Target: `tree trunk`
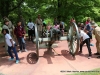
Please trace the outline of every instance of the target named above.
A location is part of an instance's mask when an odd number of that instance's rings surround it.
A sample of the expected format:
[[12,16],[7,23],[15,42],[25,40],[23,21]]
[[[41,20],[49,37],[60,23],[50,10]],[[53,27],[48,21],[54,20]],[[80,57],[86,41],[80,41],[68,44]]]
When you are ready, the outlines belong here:
[[8,17],[9,13],[9,9],[10,3],[9,5],[9,0],[5,1],[4,0],[0,1],[0,7],[1,11],[0,11],[2,19],[5,15],[6,16]]
[[61,13],[61,9],[62,3],[61,5],[61,0],[58,0],[58,11],[57,18],[60,22],[61,18],[61,16],[60,11]]

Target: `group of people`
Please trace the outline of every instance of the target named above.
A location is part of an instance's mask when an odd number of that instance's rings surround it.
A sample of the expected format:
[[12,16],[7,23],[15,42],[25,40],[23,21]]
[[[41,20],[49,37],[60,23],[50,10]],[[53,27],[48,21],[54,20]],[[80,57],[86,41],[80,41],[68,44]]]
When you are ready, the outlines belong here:
[[20,51],[19,52],[27,51],[25,44],[26,44],[24,39],[25,33],[25,31],[24,26],[25,26],[23,22],[22,21],[22,15],[21,17],[20,15],[21,19],[18,20],[16,24],[16,26],[14,26],[10,20],[6,17],[4,17],[3,22],[4,20],[4,24],[2,28],[2,32],[4,35],[5,49],[7,53],[8,54],[9,54],[11,58],[8,60],[14,60],[14,57],[11,50],[13,50],[14,53],[16,58],[16,63],[19,63],[19,58],[17,53],[16,46],[19,44]]
[[[81,37],[80,40],[80,48],[79,53],[82,53],[83,50],[82,49],[84,44],[86,43],[88,50],[89,54],[88,58],[90,59],[92,55],[91,47],[89,46],[93,46],[95,45],[91,43],[93,39],[92,36],[94,33],[96,40],[96,42],[97,52],[93,54],[95,55],[100,55],[100,49],[99,45],[100,41],[99,39],[100,35],[99,32],[100,34],[99,30],[100,32],[100,27],[93,21],[95,20],[91,20],[90,16],[89,19],[88,17],[85,23],[78,23],[77,25],[79,29],[80,37]],[[38,15],[38,19],[37,17],[35,24],[37,24],[37,27],[40,38],[43,32],[42,31],[45,26],[46,30],[47,35],[48,34],[50,30],[50,28],[53,28],[63,33],[61,34],[64,35],[64,31],[65,25],[64,27],[64,22],[60,21],[62,22],[58,22],[57,18],[54,19],[54,22],[52,26],[50,22],[49,21],[47,25],[44,24],[43,26],[43,22],[44,23],[41,18],[41,15]],[[76,22],[74,18],[73,18],[69,21],[72,22]],[[36,25],[33,25],[33,30],[34,30],[34,26]],[[35,31],[33,31],[34,35],[36,34],[34,33]],[[97,57],[100,58],[100,56]],[[47,36],[48,38],[48,35]]]
[[[5,41],[4,39],[5,43],[5,48],[7,53],[8,52],[11,58],[8,60],[14,60],[14,57],[11,51],[12,49],[14,53],[16,58],[16,63],[19,63],[19,58],[17,53],[16,46],[17,45],[19,44],[20,51],[19,52],[27,51],[26,46],[25,40],[24,38],[26,33],[25,30],[25,24],[23,20],[22,21],[22,17],[21,15],[21,19],[18,20],[16,24],[16,26],[14,26],[10,20],[6,17],[4,17],[4,24],[2,28],[2,32],[4,35]],[[93,44],[91,44],[92,36],[92,34],[95,34],[96,40],[97,40],[96,45],[97,49],[97,53],[94,54],[96,55],[100,55],[100,51],[99,42],[100,44],[99,35],[100,37],[99,33],[100,27],[98,27],[98,26],[94,21],[89,18],[88,18],[85,24],[85,25],[82,23],[78,23],[78,25],[80,36],[81,37],[80,40],[80,51],[78,52],[82,53],[82,48],[85,43],[86,43],[88,49],[89,55],[88,59],[89,58],[91,58],[92,54],[90,45],[91,46],[93,46]],[[29,21],[27,25],[28,30],[28,34],[29,40],[33,40],[33,37],[35,37],[35,24],[37,25],[37,29],[39,34],[39,37],[41,37],[43,33],[43,29],[45,28],[46,29],[46,33],[48,33],[50,30],[50,28],[53,28],[61,32],[63,37],[64,33],[64,31],[65,25],[64,27],[64,22],[60,21],[62,22],[58,22],[56,18],[55,17],[54,21],[53,25],[55,26],[52,26],[49,21],[47,25],[46,25],[44,21],[42,19],[40,13],[33,24],[32,19],[29,19]],[[75,19],[71,19],[71,22],[75,22]],[[100,56],[99,57],[100,59]]]
[[[100,55],[100,49],[99,45],[100,41],[99,39],[100,35],[99,36],[100,31],[99,33],[100,29],[100,27],[97,25],[98,24],[93,21],[95,20],[91,20],[90,16],[86,21],[86,23],[85,24],[81,23],[78,23],[78,25],[80,36],[80,48],[79,53],[82,53],[83,50],[82,49],[84,44],[86,43],[89,55],[88,58],[90,59],[92,55],[91,47],[89,46],[93,46],[95,45],[91,44],[93,33],[95,36],[96,40],[96,44],[97,52],[93,54],[96,55]],[[96,57],[99,58],[100,58],[100,56]],[[74,21],[75,23],[75,20]]]
[[[19,58],[17,53],[16,46],[19,45],[19,50],[20,48],[19,53],[20,53],[24,51],[27,52],[25,40],[25,38],[24,40],[26,32],[25,29],[25,23],[22,16],[20,16],[20,17],[16,23],[15,27],[10,20],[6,17],[3,18],[4,24],[2,28],[2,32],[4,35],[5,49],[7,53],[8,54],[9,54],[11,58],[8,60],[14,60],[14,57],[11,50],[13,50],[14,53],[16,58],[16,63],[19,63]],[[44,28],[48,30],[49,30],[48,27],[49,25],[46,26],[46,24],[42,19],[40,14],[39,13],[38,17],[37,17],[35,22],[32,22],[32,19],[29,19],[29,22],[27,23],[28,33],[29,40],[32,40],[33,42],[33,37],[35,37],[35,23],[37,25],[37,29],[39,34],[39,38],[40,36],[41,38],[43,31]],[[54,27],[54,28],[59,29],[60,28],[65,29],[63,27],[59,27],[62,26],[57,24],[59,23],[55,22]],[[51,24],[50,27],[51,29]]]

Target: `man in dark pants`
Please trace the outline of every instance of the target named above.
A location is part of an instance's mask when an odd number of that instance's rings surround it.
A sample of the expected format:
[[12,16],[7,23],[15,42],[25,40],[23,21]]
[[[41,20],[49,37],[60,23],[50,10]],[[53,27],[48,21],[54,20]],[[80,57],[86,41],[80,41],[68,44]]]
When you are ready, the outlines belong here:
[[90,46],[90,38],[82,29],[81,31],[79,27],[80,37],[81,35],[80,42],[80,51],[78,52],[82,53],[82,48],[85,43],[86,43],[88,49],[89,55],[88,59],[89,58],[90,59],[92,55],[91,49]]
[[20,53],[24,51],[27,52],[25,42],[24,38],[25,34],[25,30],[24,29],[21,25],[21,21],[19,21],[18,20],[17,25],[15,28],[14,32],[18,40],[19,45],[20,49],[19,53],[20,51]]
[[35,32],[34,34],[35,27],[34,22],[33,24],[32,19],[29,19],[28,26],[27,24],[28,30],[29,42],[30,40],[33,41],[33,34],[35,38]]

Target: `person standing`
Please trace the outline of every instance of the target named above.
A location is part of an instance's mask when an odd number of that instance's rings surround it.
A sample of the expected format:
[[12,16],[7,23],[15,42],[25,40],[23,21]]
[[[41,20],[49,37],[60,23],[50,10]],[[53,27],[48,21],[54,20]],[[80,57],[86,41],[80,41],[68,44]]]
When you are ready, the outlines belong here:
[[26,49],[24,37],[25,35],[25,31],[23,27],[21,25],[21,21],[19,21],[18,20],[17,25],[15,28],[14,32],[18,40],[19,45],[20,47],[20,51],[18,52],[22,52],[24,48],[24,51],[28,51]]
[[15,55],[16,59],[16,64],[20,63],[19,62],[19,58],[16,50],[15,43],[12,38],[9,34],[9,33],[8,29],[3,29],[2,32],[4,34],[7,46],[8,46],[8,52],[11,58],[8,60],[14,60],[14,57],[11,51],[11,49],[12,49]]
[[90,59],[92,55],[91,49],[90,46],[90,37],[82,30],[81,29],[79,26],[80,39],[80,51],[78,52],[82,53],[82,48],[85,43],[86,43],[88,49],[89,55],[88,59],[89,58]]
[[35,26],[31,19],[29,19],[28,26],[27,24],[28,30],[29,42],[30,40],[33,41],[33,34],[35,38],[35,27],[33,26]]
[[10,20],[8,20],[10,19],[5,16],[4,19],[4,21],[7,20],[9,21],[8,27],[10,32],[9,32],[11,36],[14,40],[15,41],[16,41],[17,44],[17,41],[14,39],[16,39],[14,36],[13,29],[14,31],[14,26]]
[[[10,32],[9,27],[8,29],[9,21],[10,20],[4,20],[4,24],[2,28],[3,29],[1,30],[6,29]],[[7,43],[6,45],[6,41],[4,38],[5,47],[6,53],[8,49]],[[3,37],[5,38],[5,36]],[[10,33],[9,32],[9,34],[10,34]],[[7,52],[7,54],[8,54],[8,53]]]
[[90,18],[89,18],[86,23],[86,26],[84,27],[84,31],[87,33],[90,38],[90,46],[94,46],[95,45],[91,44],[92,38],[92,32],[93,28],[91,26],[91,22]]
[[39,37],[43,36],[42,35],[42,30],[43,24],[40,13],[38,16],[38,18],[36,18],[37,29],[38,31]]

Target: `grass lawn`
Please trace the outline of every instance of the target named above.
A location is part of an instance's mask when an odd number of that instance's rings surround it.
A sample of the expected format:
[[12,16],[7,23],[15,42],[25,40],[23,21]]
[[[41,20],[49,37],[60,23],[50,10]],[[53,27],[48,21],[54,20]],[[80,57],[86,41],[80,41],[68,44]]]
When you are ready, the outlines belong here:
[[100,75],[100,68],[96,69],[88,71],[81,71],[77,73],[69,74],[65,74],[68,75]]

